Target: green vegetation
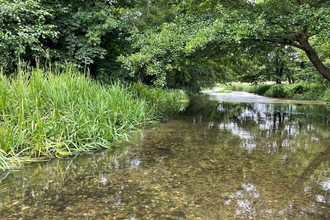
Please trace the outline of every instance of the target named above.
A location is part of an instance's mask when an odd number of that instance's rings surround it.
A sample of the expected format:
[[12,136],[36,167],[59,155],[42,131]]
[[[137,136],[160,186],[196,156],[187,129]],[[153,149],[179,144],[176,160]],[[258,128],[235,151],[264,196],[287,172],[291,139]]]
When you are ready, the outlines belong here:
[[225,83],[235,81],[258,83],[269,81],[276,81],[279,85],[283,80],[292,83],[309,80],[322,83],[322,79],[330,80],[329,59],[329,36],[328,32],[330,17],[328,12],[330,8],[329,1],[316,1],[312,0],[300,1],[289,0],[252,1],[226,1],[219,0],[215,1],[176,1],[170,4],[165,1],[150,2],[146,3],[142,1],[136,8],[148,8],[149,13],[143,14],[132,32],[133,46],[134,50],[118,57],[131,76],[139,76],[143,73],[142,81],[151,79],[154,84],[164,86],[186,88],[193,90],[213,86],[215,82]]
[[[282,98],[286,98],[300,100],[320,100],[328,102],[330,101],[330,88],[326,84],[312,83],[300,82],[293,84],[261,84],[257,85],[242,83],[233,83],[229,85],[222,85],[225,87],[234,91],[243,91],[265,96],[269,97]],[[222,86],[220,83],[218,86]]]
[[216,91],[218,93],[231,93],[232,91],[233,90],[221,89]]
[[157,86],[161,88],[182,89],[196,92],[203,88],[213,86],[217,82],[226,83],[236,81],[255,83],[274,81],[280,84],[283,80],[291,84],[302,81],[311,81],[322,84],[324,79],[330,80],[329,38],[330,18],[330,1],[303,0],[305,1],[289,0],[248,1],[244,0],[227,1],[223,0],[201,1],[167,1],[163,0],[137,1],[97,0],[98,1],[64,0],[38,0],[34,1],[18,0],[0,0],[2,15],[0,19],[0,65],[8,76],[14,72],[19,58],[36,66],[35,58],[41,62],[48,61],[62,63],[73,63],[80,68],[89,68],[92,76],[99,81],[110,83],[119,79],[131,82],[139,81],[145,84]]
[[186,94],[183,90],[166,90],[166,92],[163,90],[159,88],[153,88],[147,87],[144,85],[140,83],[136,83],[131,86],[130,85],[130,89],[135,92],[136,97],[139,99],[145,100],[149,100],[155,107],[157,113],[162,115],[169,116],[174,115],[181,111],[183,111],[188,103],[188,100]]
[[[160,113],[180,111],[186,103],[181,100],[187,100],[185,93],[179,92],[149,89],[141,85],[124,85],[120,82],[116,82],[109,85],[102,85],[79,73],[77,69],[71,65],[67,65],[65,69],[54,65],[45,70],[40,68],[20,67],[16,77],[7,77],[2,74],[0,84],[0,169],[4,169],[18,164],[19,161],[28,161],[34,158],[41,159],[55,156],[59,157],[73,155],[78,153],[112,147],[120,141],[127,139],[128,132],[156,123],[161,119]],[[152,100],[159,96],[162,106]]]
[[[181,105],[185,93],[193,94],[204,88],[214,87],[217,82],[226,84],[234,82],[252,83],[257,86],[247,88],[250,92],[275,97],[330,100],[327,82],[330,81],[330,31],[330,1],[302,0],[270,0],[264,1],[228,0],[201,0],[169,1],[163,0],[137,1],[99,0],[93,1],[67,0],[0,0],[0,44],[1,94],[7,94],[0,97],[2,115],[0,123],[1,149],[0,164],[4,164],[14,151],[20,156],[64,155],[107,147],[126,135],[127,131],[149,124],[161,115],[174,114],[178,111],[177,105]],[[38,63],[59,63],[46,70],[38,69]],[[30,69],[16,68],[20,60],[29,63]],[[268,81],[274,81],[278,85],[262,85]],[[76,72],[89,72],[88,76],[83,77]],[[246,90],[237,85],[233,90]],[[122,98],[119,94],[126,94]],[[70,62],[73,66],[67,67]]]

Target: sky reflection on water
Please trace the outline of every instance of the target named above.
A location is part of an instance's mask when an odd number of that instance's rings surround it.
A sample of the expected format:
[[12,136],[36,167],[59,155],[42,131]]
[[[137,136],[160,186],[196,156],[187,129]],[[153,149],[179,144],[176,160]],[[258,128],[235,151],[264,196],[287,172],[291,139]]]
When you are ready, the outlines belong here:
[[142,132],[134,134],[131,143],[123,143],[119,149],[83,155],[71,158],[29,165],[21,170],[1,174],[0,191],[0,219],[176,219],[330,219],[330,137],[327,111],[324,106],[262,103],[232,103],[220,101],[208,102],[205,98],[189,108],[183,115]]

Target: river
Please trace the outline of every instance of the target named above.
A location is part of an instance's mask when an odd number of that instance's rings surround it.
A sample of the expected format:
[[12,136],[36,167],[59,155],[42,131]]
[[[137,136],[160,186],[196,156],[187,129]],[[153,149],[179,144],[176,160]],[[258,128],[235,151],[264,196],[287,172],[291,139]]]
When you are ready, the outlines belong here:
[[269,99],[245,93],[219,94],[201,95],[182,115],[158,125],[133,134],[131,140],[114,149],[88,154],[79,155],[73,158],[58,159],[37,163],[28,164],[20,169],[0,173],[0,219],[62,219],[117,219],[126,220],[165,219],[169,220],[184,219],[208,220],[229,219],[330,219],[330,150],[329,113],[324,104],[317,102],[305,102]]

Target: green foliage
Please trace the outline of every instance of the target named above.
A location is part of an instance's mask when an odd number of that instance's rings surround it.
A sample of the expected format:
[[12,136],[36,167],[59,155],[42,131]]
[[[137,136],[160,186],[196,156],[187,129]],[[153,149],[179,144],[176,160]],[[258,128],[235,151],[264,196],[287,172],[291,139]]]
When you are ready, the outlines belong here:
[[285,85],[283,84],[276,84],[272,86],[265,92],[265,94],[263,95],[270,97],[283,98],[287,97],[287,93],[285,89]]
[[[272,44],[277,45],[279,44],[294,47],[302,50],[307,56],[309,61],[312,61],[314,67],[325,78],[329,80],[329,69],[321,67],[324,60],[323,58],[319,59],[313,45],[312,47],[310,38],[313,36],[321,36],[328,41],[329,37],[326,33],[329,26],[330,17],[328,12],[329,10],[329,4],[321,1],[295,1],[287,0],[283,1],[275,0],[270,1],[265,1],[259,4],[257,4],[248,12],[244,13],[246,16],[246,20],[241,24],[237,24],[240,26],[239,31],[245,28],[249,31],[245,32],[236,32],[241,37],[246,39],[272,43]],[[242,11],[238,10],[238,14]]]
[[119,55],[130,46],[125,38],[128,33],[122,17],[122,7],[127,7],[123,3],[116,5],[115,1],[88,1],[74,0],[70,1],[60,0],[39,0],[35,1],[27,0],[15,0],[13,1],[0,1],[1,12],[0,21],[0,50],[3,52],[0,55],[0,65],[4,71],[10,73],[14,71],[19,58],[29,62],[34,66],[37,58],[40,62],[48,61],[65,63],[68,62],[75,63],[80,69],[89,68],[93,76],[108,83],[119,78],[124,78],[120,69],[120,65],[116,60]]
[[[130,76],[135,77],[144,83],[148,77],[151,79],[149,83],[160,87],[179,88],[195,91],[199,91],[202,87],[209,86],[217,81],[221,81],[225,78],[224,69],[225,65],[221,62],[222,56],[219,56],[219,50],[210,48],[207,51],[201,48],[201,44],[207,40],[214,38],[211,28],[207,28],[209,23],[207,21],[200,23],[200,17],[195,17],[191,15],[183,15],[184,17],[178,16],[170,22],[164,22],[161,26],[145,28],[144,32],[137,31],[132,34],[134,52],[123,56],[118,59],[123,63],[123,67],[129,71]],[[200,31],[203,31],[203,36],[200,36]]]
[[[313,80],[317,78],[313,68],[318,65],[314,63],[312,68],[304,68],[296,64],[317,58],[314,49],[319,52],[320,62],[326,64],[328,59],[329,33],[325,30],[329,29],[329,4],[324,1],[307,0],[300,4],[296,1],[288,0],[283,1],[277,0],[259,1],[255,4],[242,0],[228,2],[224,0],[206,1],[164,1],[123,1],[39,0],[35,1],[25,0],[16,0],[12,1],[0,1],[1,12],[0,25],[0,48],[3,52],[0,56],[0,66],[6,71],[13,67],[19,58],[35,65],[35,58],[63,63],[70,62],[82,69],[89,68],[92,76],[103,82],[110,83],[117,80],[140,81],[146,84],[172,89],[179,88],[196,92],[205,87],[210,87],[216,82],[242,81],[252,83],[259,83],[267,80],[288,81],[292,83],[298,80]],[[302,49],[307,54],[298,53],[294,48]]]
[[20,0],[14,0],[10,1],[0,1],[1,14],[0,19],[0,67],[2,67],[4,71],[12,71],[16,64],[21,57],[31,60],[36,58],[45,56],[45,48],[43,42],[47,39],[52,39],[57,38],[58,32],[54,30],[54,25],[48,23],[47,19],[51,18],[51,12],[42,7],[39,0],[35,1],[28,0],[24,1]]
[[233,91],[243,91],[260,95],[264,95],[267,90],[272,86],[268,84],[256,84],[238,83],[232,83],[225,87]]
[[[309,61],[308,57],[300,51],[297,51],[297,55],[299,58],[300,62],[300,66],[301,68],[299,70],[295,71],[295,78],[299,81],[313,82],[324,83],[324,79],[318,72],[315,68]],[[330,63],[329,60],[330,54],[327,52],[330,51],[330,48],[328,44],[329,40],[323,37],[318,36],[314,36],[310,38],[310,42],[317,51],[324,64],[328,67],[330,67]]]
[[258,85],[252,85],[246,90],[245,91],[252,93],[254,93],[260,95],[264,95],[272,86],[273,85],[265,84],[260,84]]
[[[104,1],[98,1],[92,2],[88,1],[84,2],[78,0],[69,2],[65,1],[57,0],[54,14],[54,18],[52,22],[60,33],[55,46],[51,52],[53,57],[66,61],[72,61],[79,65],[89,65],[93,63],[96,58],[103,59],[108,52],[104,46],[105,41],[101,38],[105,39],[112,35],[114,30],[118,27],[118,21],[116,17],[114,7],[108,4]],[[54,8],[54,1],[49,2],[44,0],[43,5]],[[110,44],[113,42],[108,42],[106,43]]]
[[10,169],[10,165],[9,167],[10,162],[8,158],[7,159],[7,155],[1,148],[0,151],[0,170],[3,170]]
[[326,84],[312,83],[301,82],[293,84],[270,84],[250,85],[246,84],[238,83],[232,85],[232,89],[236,91],[244,91],[261,95],[269,97],[282,98],[287,98],[301,100],[323,100],[328,101],[327,88]]
[[232,83],[227,86],[228,87],[233,91],[247,91],[251,86],[247,84],[243,83]]
[[50,56],[53,61],[74,63],[81,68],[89,68],[93,76],[99,80],[108,83],[117,80],[120,73],[120,65],[116,60],[118,55],[122,53],[128,45],[125,38],[127,32],[124,25],[120,19],[121,14],[120,12],[121,8],[111,1],[84,1],[76,0],[70,1],[58,0],[52,1],[46,0],[42,0],[44,7],[53,10],[54,19],[50,21],[56,28],[59,33],[58,38],[52,41],[47,42],[47,45],[50,49]]
[[[110,148],[120,141],[127,138],[128,132],[157,122],[160,117],[160,113],[170,113],[178,110],[179,103],[174,103],[185,98],[184,93],[166,92],[158,89],[150,91],[141,85],[125,86],[118,82],[105,86],[99,84],[84,76],[71,65],[66,66],[64,70],[56,65],[45,70],[37,68],[31,68],[23,66],[19,69],[16,77],[9,78],[1,74],[0,86],[0,167],[4,167],[7,157],[49,157],[56,156],[60,157],[77,153],[105,148]],[[137,88],[147,94],[137,95]],[[160,103],[153,103],[156,99]]]
[[185,92],[181,90],[164,90],[160,88],[154,88],[148,87],[139,83],[135,83],[130,87],[133,93],[139,99],[147,100],[154,104],[157,112],[158,112],[162,115],[168,116],[173,115],[179,112],[184,110],[189,101],[187,96]]
[[320,84],[303,82],[299,82],[299,83],[286,86],[287,96],[289,98],[307,100],[321,100],[325,90],[326,90],[326,86],[324,84]]
[[330,89],[328,88],[327,88],[324,93],[322,99],[322,100],[327,102],[330,103]]
[[[324,8],[329,7],[327,4],[306,2],[300,6],[296,1],[287,0],[283,1],[274,0],[270,1],[262,1],[255,4],[249,4],[244,1],[236,1],[229,5],[224,1],[185,1],[170,5],[162,1],[158,2],[148,1],[148,4],[141,3],[139,7],[145,6],[154,10],[145,17],[142,13],[141,18],[136,20],[136,25],[132,37],[134,50],[130,53],[119,58],[131,76],[144,82],[144,75],[149,76],[149,83],[159,86],[189,88],[193,90],[212,85],[212,81],[224,82],[232,80],[237,80],[255,83],[271,80],[275,80],[279,83],[283,80],[287,80],[292,84],[297,78],[293,75],[300,71],[297,54],[293,47],[305,50],[305,46],[301,45],[297,36],[302,33],[307,36],[318,34],[323,36],[328,24],[329,17]],[[169,19],[165,19],[167,12],[177,15]],[[148,25],[146,17],[159,23]]]
[[[259,95],[264,95],[265,91],[267,91],[270,87],[270,85],[260,84],[252,84],[236,82],[235,83],[231,83],[225,87],[231,89],[229,90],[237,91],[241,91],[258,94]],[[260,92],[263,91],[263,93]]]
[[221,89],[219,90],[217,90],[216,93],[231,93],[232,91],[233,90]]

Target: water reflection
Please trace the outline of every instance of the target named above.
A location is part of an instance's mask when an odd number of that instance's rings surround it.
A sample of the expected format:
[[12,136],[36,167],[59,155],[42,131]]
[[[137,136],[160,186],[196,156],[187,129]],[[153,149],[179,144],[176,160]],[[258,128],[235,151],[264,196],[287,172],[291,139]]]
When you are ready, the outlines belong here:
[[291,104],[209,102],[204,99],[191,106],[184,115],[143,132],[135,134],[131,143],[125,143],[116,150],[106,151],[64,159],[29,165],[19,171],[11,171],[0,174],[0,219],[185,219],[330,219],[330,135],[328,127],[328,114],[324,106],[295,105]]
[[140,158],[137,157],[135,158],[130,161],[131,165],[131,169],[132,167],[133,169],[137,168],[141,165],[141,161]]

